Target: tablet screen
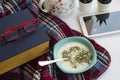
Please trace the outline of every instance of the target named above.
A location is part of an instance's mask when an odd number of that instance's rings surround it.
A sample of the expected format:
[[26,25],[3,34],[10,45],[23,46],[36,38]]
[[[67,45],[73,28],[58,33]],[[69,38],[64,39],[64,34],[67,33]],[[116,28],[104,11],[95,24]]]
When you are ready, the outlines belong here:
[[120,30],[120,11],[116,11],[118,12],[113,12],[98,14],[89,16],[85,16],[84,15],[83,20],[85,24],[85,25],[88,35],[95,35],[103,33],[107,33],[114,32]]

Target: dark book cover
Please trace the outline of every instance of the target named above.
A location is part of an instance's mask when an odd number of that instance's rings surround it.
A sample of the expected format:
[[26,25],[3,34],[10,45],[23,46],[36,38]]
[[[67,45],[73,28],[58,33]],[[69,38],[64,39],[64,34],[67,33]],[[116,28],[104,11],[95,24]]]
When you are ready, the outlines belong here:
[[[39,29],[39,26],[38,29],[35,31],[31,33],[27,34],[23,33],[25,34],[22,33],[20,36],[20,38],[12,42],[6,42],[8,43],[4,42],[0,42],[0,62],[5,60],[16,55],[21,53],[25,51],[26,50],[30,49],[43,43],[44,42],[49,41],[49,38],[45,32]],[[36,52],[35,50],[34,52]]]
[[[39,28],[39,26],[36,28],[38,29],[30,33],[24,32],[24,30],[21,30],[20,33],[20,37],[16,40],[11,42],[1,41],[0,44],[0,62],[5,60],[16,55],[22,53],[20,52],[24,52],[24,51],[32,48],[43,43],[44,42],[49,41],[49,38],[46,33]],[[0,20],[0,35],[2,35],[2,33],[6,30],[11,27],[19,24],[26,21],[33,20],[34,18],[28,9],[26,9],[24,10],[19,12],[5,17],[1,19]]]

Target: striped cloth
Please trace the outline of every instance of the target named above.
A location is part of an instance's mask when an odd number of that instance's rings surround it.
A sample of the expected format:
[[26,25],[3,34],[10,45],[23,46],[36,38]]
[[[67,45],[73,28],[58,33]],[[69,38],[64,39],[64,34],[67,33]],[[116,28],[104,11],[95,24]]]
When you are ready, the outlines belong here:
[[0,18],[1,18],[10,14],[16,13],[16,12],[21,10],[25,8],[30,4],[31,4],[31,0],[0,0]]
[[[50,40],[50,51],[47,53],[25,64],[4,74],[2,75],[0,75],[0,80],[97,80],[97,78],[103,74],[109,67],[110,66],[111,58],[108,51],[103,47],[98,44],[92,39],[88,38],[81,33],[76,31],[72,29],[64,22],[60,19],[56,17],[49,14],[44,13],[41,11],[39,11],[39,15],[40,21],[39,27],[47,33],[51,39]],[[41,67],[38,65],[38,61],[41,60],[52,60],[53,58],[53,48],[55,44],[56,43],[60,40],[67,37],[71,37],[72,36],[77,36],[84,37],[90,41],[94,46],[96,50],[97,54],[97,63],[89,70],[83,73],[77,74],[67,74],[62,72],[56,65],[57,64],[52,64],[47,66]],[[38,12],[37,5],[38,1],[36,0],[33,1],[32,6],[34,6],[33,10],[34,9],[36,13]],[[10,0],[12,1],[14,0]],[[24,2],[23,4],[25,4]],[[19,4],[18,6],[20,6]]]

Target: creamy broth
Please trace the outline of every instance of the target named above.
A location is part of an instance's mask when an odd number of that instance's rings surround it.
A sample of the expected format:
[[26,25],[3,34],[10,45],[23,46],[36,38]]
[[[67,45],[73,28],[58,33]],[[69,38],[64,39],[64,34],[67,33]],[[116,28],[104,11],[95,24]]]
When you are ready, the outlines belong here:
[[[71,71],[75,71],[82,70],[88,66],[89,64],[85,62],[79,63],[75,63],[75,67],[73,64],[74,64],[74,60],[72,65],[70,61],[61,61],[59,62],[58,62],[60,66],[61,66],[66,70]],[[91,54],[89,48],[85,45],[81,43],[77,42],[71,42],[66,44],[65,44],[59,49],[58,53],[57,58],[63,58],[63,54],[62,53],[66,50],[68,50],[72,47],[76,47],[76,46],[80,48],[81,49],[85,49],[83,50],[88,51],[90,56],[91,56]],[[71,60],[75,58],[73,57],[76,57],[79,53],[76,52],[78,51],[72,51],[71,55],[70,53],[70,58]],[[90,61],[91,63],[91,60]]]

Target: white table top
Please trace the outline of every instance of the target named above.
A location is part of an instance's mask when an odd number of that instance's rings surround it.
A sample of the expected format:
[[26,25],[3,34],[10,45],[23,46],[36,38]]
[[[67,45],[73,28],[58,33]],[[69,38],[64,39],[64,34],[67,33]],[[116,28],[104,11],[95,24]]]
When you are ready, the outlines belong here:
[[[119,43],[120,39],[120,33],[118,33],[116,34],[104,36],[93,38],[94,40],[102,46],[107,49],[111,56],[111,61],[112,59],[110,66],[106,72],[101,76],[97,79],[100,80],[119,80],[119,76],[120,66],[119,62],[120,58],[119,59],[120,55],[120,41]],[[78,17],[85,14],[97,13],[97,9],[99,9],[95,6],[97,6],[96,1],[98,0],[94,0],[94,4],[95,3],[92,7],[92,11],[88,12],[84,12],[79,9],[80,8],[78,0],[76,0],[75,12],[74,10],[73,14],[70,15],[65,17],[61,17],[61,19],[67,23],[71,28],[76,30],[80,32],[81,32],[81,30]],[[119,11],[120,9],[120,0],[112,0],[112,3],[111,3],[109,11]]]

